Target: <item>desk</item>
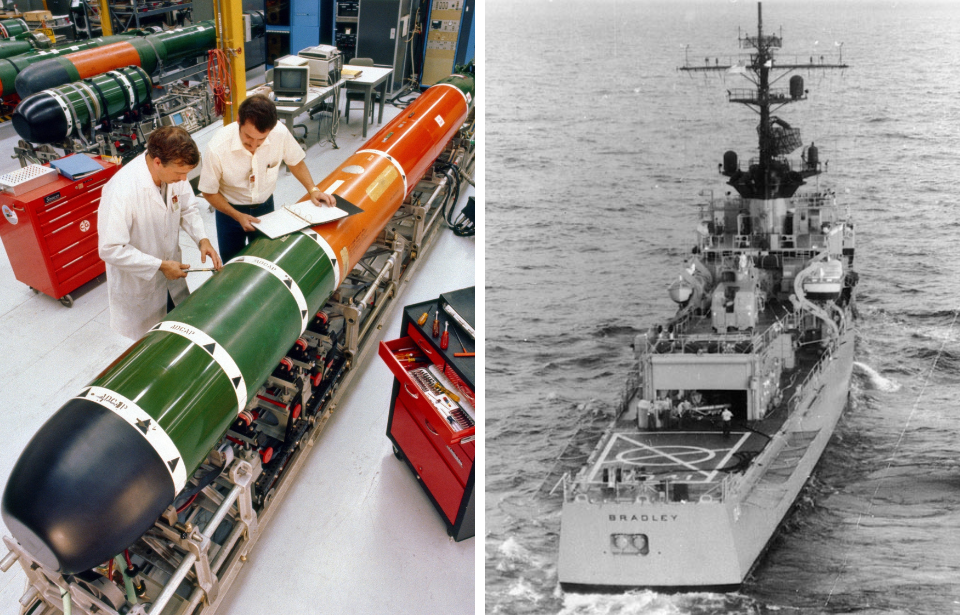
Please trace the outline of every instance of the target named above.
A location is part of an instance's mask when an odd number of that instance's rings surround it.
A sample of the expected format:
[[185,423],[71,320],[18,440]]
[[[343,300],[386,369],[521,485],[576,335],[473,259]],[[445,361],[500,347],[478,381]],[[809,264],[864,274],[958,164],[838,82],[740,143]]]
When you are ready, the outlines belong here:
[[371,107],[373,89],[382,83],[378,122],[382,124],[387,85],[386,82],[392,73],[394,69],[377,67],[347,65],[343,67],[362,71],[358,78],[344,80],[347,91],[364,91],[364,106],[362,138],[366,139],[368,118]]
[[[284,123],[291,133],[294,133],[294,120],[303,113],[317,107],[327,98],[334,96],[335,115],[339,114],[339,101],[338,94],[343,81],[329,86],[309,86],[308,92],[301,104],[294,106],[288,106],[278,102],[277,109],[278,119]],[[337,147],[332,126],[330,138],[335,148]],[[258,92],[254,89],[247,92],[248,97]],[[272,82],[265,85],[272,87]],[[304,127],[307,132],[306,125],[299,125]]]

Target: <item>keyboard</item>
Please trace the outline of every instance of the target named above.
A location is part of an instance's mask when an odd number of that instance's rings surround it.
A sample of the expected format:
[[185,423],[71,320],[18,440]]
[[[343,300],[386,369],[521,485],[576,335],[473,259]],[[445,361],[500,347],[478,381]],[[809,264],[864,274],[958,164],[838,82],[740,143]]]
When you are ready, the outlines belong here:
[[279,96],[275,96],[275,103],[289,103],[300,104],[304,101],[303,97],[295,97]]

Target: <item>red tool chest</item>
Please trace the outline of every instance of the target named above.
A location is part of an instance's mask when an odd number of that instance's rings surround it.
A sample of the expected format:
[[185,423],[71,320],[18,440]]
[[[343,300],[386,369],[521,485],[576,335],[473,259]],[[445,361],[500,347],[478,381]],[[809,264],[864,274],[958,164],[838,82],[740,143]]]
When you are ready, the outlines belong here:
[[[474,408],[474,357],[453,357],[463,350],[452,329],[457,324],[438,307],[437,300],[405,307],[401,327],[404,335],[398,339],[380,343],[379,353],[395,376],[387,434],[393,443],[395,453],[412,470],[447,526],[448,533],[458,541],[474,536],[474,467],[476,430],[475,419],[462,409],[465,402]],[[450,392],[461,398],[459,402],[447,399],[439,409],[424,386],[424,370],[429,371],[429,366],[434,366],[432,373],[440,373],[452,386]],[[440,347],[440,337],[433,338],[431,334],[433,315],[439,309],[440,331],[449,320],[449,347],[445,350]],[[469,353],[474,351],[474,340],[460,330],[459,335]],[[431,315],[423,326],[417,325],[417,320],[426,311]],[[404,360],[409,356],[417,360],[411,362]],[[440,398],[448,397],[441,391]]]
[[105,266],[98,253],[97,213],[103,185],[118,171],[119,166],[96,157],[103,170],[75,181],[60,176],[53,182],[17,196],[0,191],[0,205],[4,214],[0,224],[0,237],[14,272],[16,279],[70,307],[73,303],[69,293],[104,272]]

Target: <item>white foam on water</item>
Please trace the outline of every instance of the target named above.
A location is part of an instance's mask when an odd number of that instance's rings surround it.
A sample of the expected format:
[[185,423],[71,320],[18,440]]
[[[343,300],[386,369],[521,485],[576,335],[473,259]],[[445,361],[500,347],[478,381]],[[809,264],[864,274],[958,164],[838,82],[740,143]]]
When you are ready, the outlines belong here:
[[870,385],[870,388],[886,392],[893,392],[897,391],[901,388],[901,384],[891,379],[886,378],[870,366],[860,362],[854,362],[854,368],[865,376]]

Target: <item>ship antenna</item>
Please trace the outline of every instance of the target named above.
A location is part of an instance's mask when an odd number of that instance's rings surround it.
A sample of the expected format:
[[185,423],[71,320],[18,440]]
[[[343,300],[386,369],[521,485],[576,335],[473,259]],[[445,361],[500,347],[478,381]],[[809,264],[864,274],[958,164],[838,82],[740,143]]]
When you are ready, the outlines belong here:
[[732,168],[721,167],[721,173],[731,179],[727,183],[734,187],[743,198],[770,200],[791,197],[807,178],[819,175],[823,170],[811,143],[811,158],[807,158],[805,149],[801,166],[791,162],[785,157],[803,145],[799,129],[771,113],[786,105],[807,100],[802,77],[795,75],[791,77],[789,89],[774,89],[770,86],[781,78],[778,74],[804,70],[845,69],[842,58],[837,62],[825,61],[822,55],[818,64],[811,55],[810,61],[775,62],[776,49],[782,48],[782,29],[765,34],[762,17],[762,2],[757,2],[757,35],[751,36],[747,30],[738,30],[738,37],[741,48],[751,50],[748,61],[741,64],[691,66],[688,57],[681,71],[700,72],[728,72],[741,74],[751,82],[753,88],[734,88],[727,90],[729,102],[743,104],[759,115],[759,123],[757,127],[759,156],[750,162],[748,170],[741,170],[735,159]]

